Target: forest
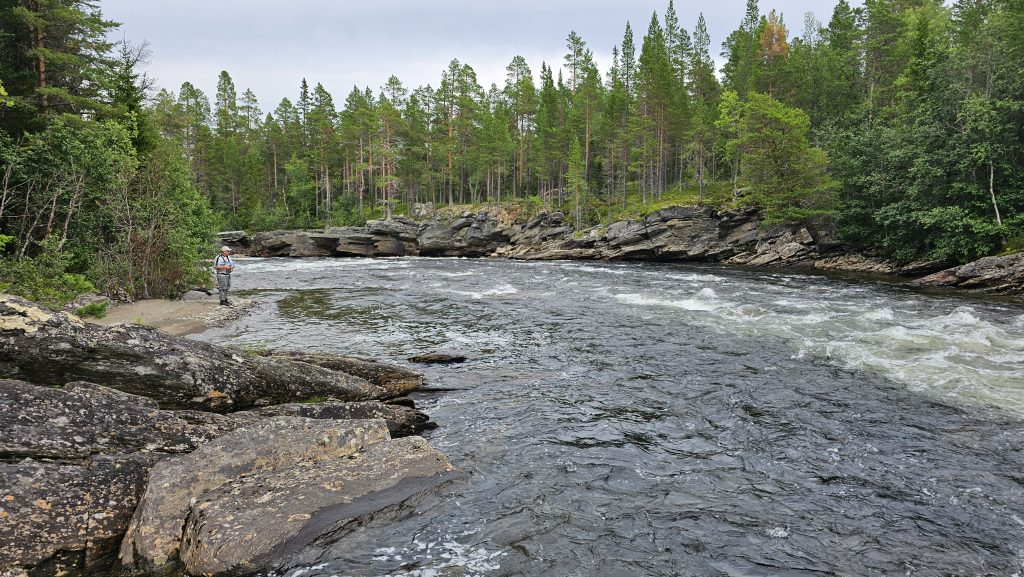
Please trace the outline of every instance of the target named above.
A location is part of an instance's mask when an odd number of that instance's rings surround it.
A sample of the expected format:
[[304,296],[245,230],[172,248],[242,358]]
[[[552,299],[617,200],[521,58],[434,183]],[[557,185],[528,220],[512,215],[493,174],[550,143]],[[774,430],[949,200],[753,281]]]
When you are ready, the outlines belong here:
[[808,12],[796,33],[779,13],[748,0],[744,18],[719,47],[713,47],[703,18],[681,23],[672,1],[640,30],[626,22],[610,66],[601,71],[586,40],[569,31],[562,62],[528,63],[522,56],[511,56],[503,86],[482,87],[472,66],[453,58],[433,86],[408,87],[393,75],[378,88],[354,87],[339,101],[319,83],[303,80],[293,97],[264,112],[252,90],[239,91],[227,70],[220,73],[212,99],[187,81],[175,91],[153,86],[144,69],[152,55],[147,46],[108,40],[120,24],[104,19],[98,3],[90,0],[0,0],[0,246],[0,289],[50,303],[64,303],[86,289],[124,298],[172,296],[203,281],[208,272],[198,266],[218,229],[270,230],[358,224],[390,214],[409,214],[415,204],[484,206],[513,211],[562,210],[577,229],[638,216],[668,205],[756,206],[766,223],[810,223],[831,229],[849,248],[903,261],[922,259],[959,262],[1024,247],[1024,0],[868,0],[856,7],[840,0],[824,22]]

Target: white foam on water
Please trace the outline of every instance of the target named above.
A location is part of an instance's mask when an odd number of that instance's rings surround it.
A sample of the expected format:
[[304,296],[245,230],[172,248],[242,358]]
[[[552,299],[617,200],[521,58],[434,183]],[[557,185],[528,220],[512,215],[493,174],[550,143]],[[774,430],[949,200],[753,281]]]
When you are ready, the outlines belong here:
[[692,311],[713,311],[725,305],[718,298],[714,290],[707,288],[699,290],[692,298],[672,299],[653,297],[648,295],[635,293],[615,294],[614,297],[621,303],[630,305],[645,306],[667,307]]
[[409,259],[395,258],[315,258],[259,257],[238,257],[236,270],[240,273],[244,271],[271,271],[283,274],[292,271],[329,270],[343,269],[376,270],[402,269],[409,268],[413,263]]
[[714,288],[679,287],[663,290],[660,285],[643,292],[614,294],[614,289],[605,292],[623,305],[637,307],[641,316],[656,308],[688,311],[682,322],[704,326],[711,331],[784,339],[793,345],[793,358],[819,358],[848,369],[873,371],[916,391],[922,391],[958,403],[993,405],[1024,416],[1024,314],[998,318],[968,305],[930,312],[928,304],[912,300],[893,304],[870,300],[872,295],[863,287],[824,288],[811,293],[800,288],[773,287],[752,302],[743,303],[747,295],[731,293],[731,286],[720,283]]
[[455,536],[447,535],[435,541],[424,542],[419,540],[413,540],[414,549],[399,551],[394,548],[379,549],[373,554],[387,557],[388,561],[415,564],[417,568],[406,571],[388,573],[382,577],[438,577],[445,575],[457,574],[467,577],[481,577],[489,573],[500,569],[500,559],[507,554],[502,551],[495,551],[482,547],[460,543],[457,539],[476,533],[472,531]]
[[519,290],[510,284],[505,284],[483,291],[470,291],[448,290],[444,292],[470,297],[475,300],[480,300],[487,297],[502,296],[506,296],[519,293]]
[[888,307],[884,307],[882,308],[874,309],[867,311],[864,315],[865,319],[880,321],[890,321],[896,319],[892,309]]
[[688,274],[671,274],[661,275],[661,278],[673,280],[700,283],[723,282],[727,282],[724,277],[714,275],[697,273],[690,273]]
[[587,272],[595,272],[618,275],[623,275],[633,273],[634,271],[623,269],[607,268],[585,265],[580,265],[574,268],[577,270]]

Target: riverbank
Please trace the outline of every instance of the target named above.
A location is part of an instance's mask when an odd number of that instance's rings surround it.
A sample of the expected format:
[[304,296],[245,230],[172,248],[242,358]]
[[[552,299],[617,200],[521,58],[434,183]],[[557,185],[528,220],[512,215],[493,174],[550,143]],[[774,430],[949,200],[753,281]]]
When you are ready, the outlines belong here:
[[416,434],[435,426],[407,395],[424,385],[423,374],[400,366],[337,354],[272,351],[259,354],[168,334],[193,332],[244,313],[252,303],[240,301],[226,308],[205,295],[191,294],[181,301],[150,300],[115,306],[110,315],[94,323],[11,295],[0,294],[0,439],[0,486],[5,487],[0,510],[0,576],[100,574],[109,572],[222,575],[273,571],[296,563],[291,555],[316,554],[317,538],[391,512],[410,499],[427,494],[457,475],[449,460]]
[[189,291],[180,300],[157,299],[147,299],[126,303],[116,303],[111,305],[103,318],[87,318],[90,322],[103,326],[111,326],[119,324],[132,324],[153,327],[174,336],[183,336],[197,333],[211,327],[221,326],[245,314],[254,304],[252,300],[232,297],[230,306],[221,306],[216,293],[208,295],[198,291]]
[[513,217],[501,211],[464,212],[459,216],[420,221],[400,217],[370,222],[360,227],[329,227],[318,230],[281,230],[248,235],[242,231],[221,232],[218,240],[241,254],[264,257],[381,257],[402,256],[493,258],[534,261],[559,260],[674,262],[713,263],[772,269],[799,269],[899,277],[918,287],[962,289],[972,293],[1018,297],[1024,295],[1024,253],[985,258],[963,265],[945,261],[897,262],[849,250],[828,226],[803,225],[762,225],[759,213],[753,208],[719,212],[709,207],[667,207],[638,220],[621,221],[577,231],[560,212],[541,213],[528,219]]

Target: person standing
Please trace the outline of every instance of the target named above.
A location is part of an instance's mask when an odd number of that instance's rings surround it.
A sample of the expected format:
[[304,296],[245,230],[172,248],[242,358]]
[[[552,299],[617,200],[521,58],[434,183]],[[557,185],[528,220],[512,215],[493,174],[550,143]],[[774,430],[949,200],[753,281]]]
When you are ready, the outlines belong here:
[[230,305],[228,298],[228,292],[230,289],[230,283],[231,273],[235,265],[229,254],[233,251],[227,246],[222,246],[220,255],[215,256],[214,267],[220,298],[220,305]]

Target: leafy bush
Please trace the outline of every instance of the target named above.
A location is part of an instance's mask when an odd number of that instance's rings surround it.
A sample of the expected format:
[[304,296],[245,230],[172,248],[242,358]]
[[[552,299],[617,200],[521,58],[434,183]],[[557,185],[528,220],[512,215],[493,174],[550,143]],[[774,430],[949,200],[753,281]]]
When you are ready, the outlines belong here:
[[95,302],[76,309],[75,314],[80,317],[87,317],[102,318],[106,316],[108,304],[105,300],[104,302]]
[[[16,295],[34,301],[51,308],[60,308],[72,302],[81,295],[95,291],[93,284],[83,275],[65,272],[69,257],[56,251],[56,239],[49,237],[41,245],[41,251],[36,257],[25,257],[19,260],[12,257],[0,257],[0,291]],[[10,241],[11,237],[0,235],[0,249]]]

